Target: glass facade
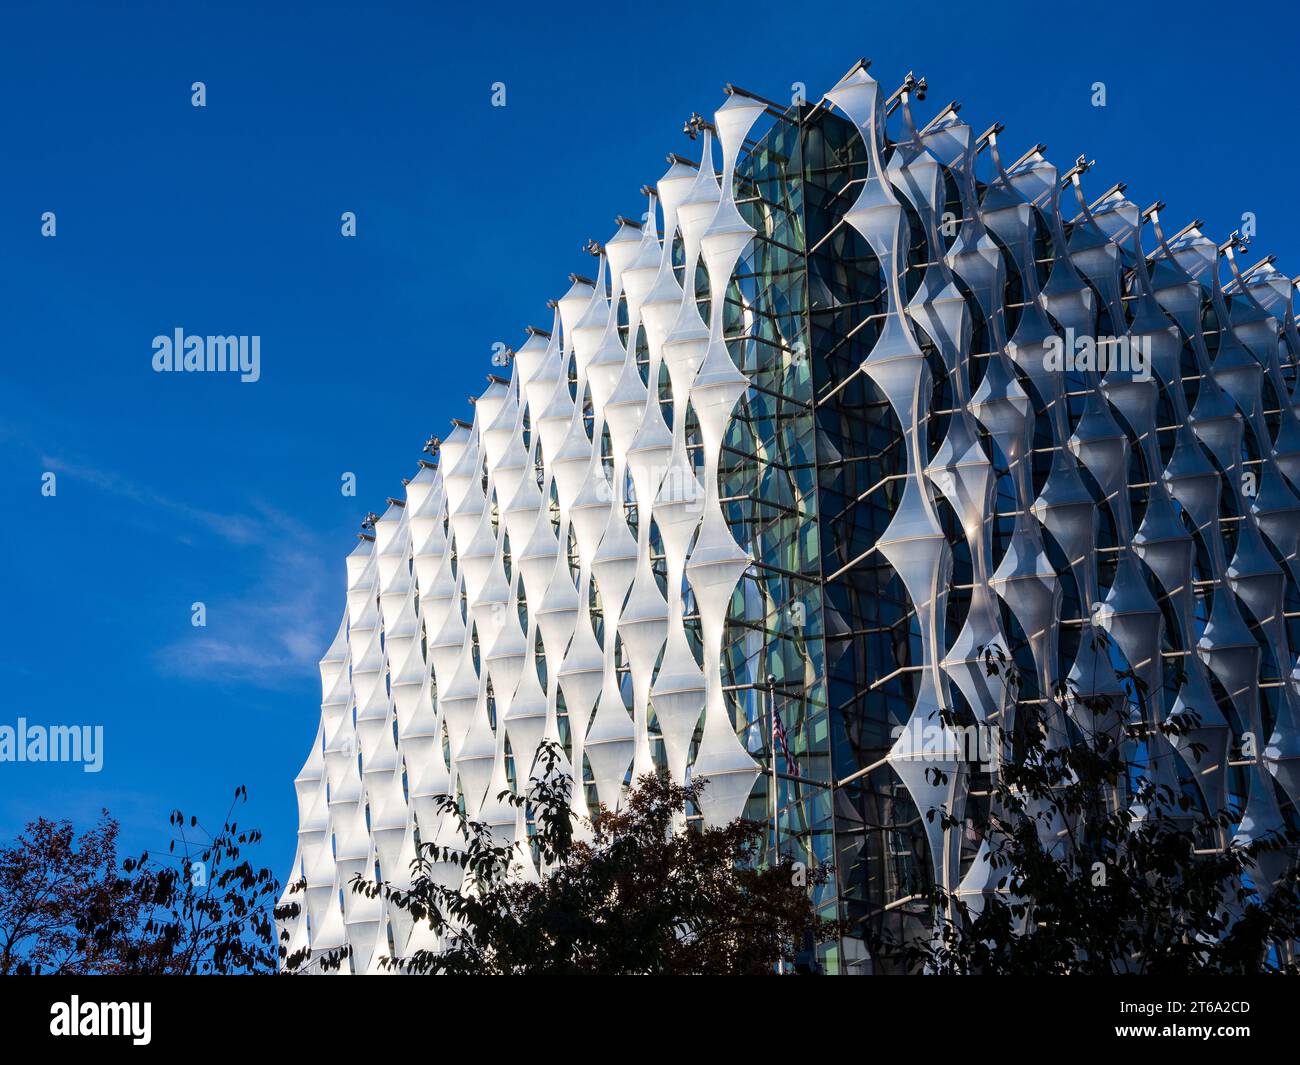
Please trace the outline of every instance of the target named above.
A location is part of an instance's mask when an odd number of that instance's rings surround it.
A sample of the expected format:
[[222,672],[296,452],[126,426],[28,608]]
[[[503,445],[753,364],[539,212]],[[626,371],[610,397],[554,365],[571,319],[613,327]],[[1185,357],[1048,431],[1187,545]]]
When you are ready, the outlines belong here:
[[[725,329],[733,358],[752,383],[738,406],[723,457],[723,493],[733,534],[756,560],[735,591],[726,637],[726,670],[737,721],[749,751],[764,769],[746,808],[746,817],[775,824],[767,843],[784,857],[830,874],[812,890],[819,912],[863,931],[868,920],[898,922],[920,913],[904,901],[926,886],[925,842],[914,803],[884,759],[892,742],[891,729],[906,721],[916,693],[910,666],[919,661],[913,611],[901,582],[872,549],[894,512],[903,467],[902,434],[889,404],[859,368],[878,337],[883,300],[879,265],[864,239],[842,220],[860,190],[867,166],[861,137],[852,124],[824,109],[803,106],[771,119],[737,167],[736,201],[757,235],[733,277]],[[857,942],[819,944],[816,960],[828,971],[853,971],[866,952]]]

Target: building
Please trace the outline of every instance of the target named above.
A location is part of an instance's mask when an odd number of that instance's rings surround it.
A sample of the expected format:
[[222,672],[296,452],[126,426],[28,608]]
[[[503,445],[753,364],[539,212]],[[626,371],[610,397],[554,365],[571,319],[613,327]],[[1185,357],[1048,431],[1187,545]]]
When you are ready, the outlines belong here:
[[[978,133],[949,105],[918,129],[916,79],[888,94],[859,62],[820,102],[778,106],[733,87],[712,121],[691,120],[699,163],[673,154],[639,221],[620,218],[587,278],[578,276],[474,404],[473,421],[458,421],[348,557],[345,617],[323,662],[321,727],[297,782],[301,825],[292,879],[306,881],[304,914],[287,925],[291,951],[352,945],[355,972],[430,943],[381,902],[346,890],[355,873],[401,882],[417,840],[446,838],[432,799],[451,792],[503,837],[521,838],[521,814],[494,797],[523,779],[543,738],[560,739],[586,781],[574,804],[616,803],[628,780],[654,768],[709,777],[700,815],[711,823],[743,815],[773,823],[769,846],[833,872],[815,896],[820,911],[866,926],[924,930],[929,920],[915,896],[934,880],[976,895],[988,886],[978,840],[924,816],[934,805],[976,803],[993,767],[923,739],[941,705],[982,726],[1007,722],[1007,685],[984,668],[988,648],[1004,648],[1022,672],[1020,699],[1049,699],[1066,679],[1088,697],[1123,700],[1154,722],[1194,706],[1202,724],[1184,741],[1144,752],[1153,774],[1195,788],[1210,809],[1238,801],[1244,839],[1282,824],[1300,787],[1296,655],[1300,648],[1300,444],[1295,371],[1300,354],[1291,283],[1267,260],[1243,271],[1238,234],[1219,245],[1193,225],[1168,233],[1157,206],[1142,210],[1116,185],[1094,200],[1084,195],[1085,159],[1061,172],[1039,150],[1004,159],[997,125]],[[820,948],[830,972],[872,968],[858,939]],[[1116,673],[1131,669],[1146,687],[1125,692]]]

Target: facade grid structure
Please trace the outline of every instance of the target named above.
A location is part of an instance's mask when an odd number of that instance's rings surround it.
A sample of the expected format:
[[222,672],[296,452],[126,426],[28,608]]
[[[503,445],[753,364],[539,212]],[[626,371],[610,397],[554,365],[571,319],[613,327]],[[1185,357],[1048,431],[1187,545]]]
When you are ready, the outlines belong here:
[[[887,95],[860,61],[821,101],[780,106],[732,86],[712,121],[692,119],[699,161],[672,155],[640,222],[621,218],[589,278],[573,275],[547,329],[535,328],[489,385],[347,557],[347,609],[321,667],[323,699],[318,733],[296,784],[301,818],[286,953],[352,948],[344,971],[366,972],[439,943],[403,912],[350,888],[355,875],[405,884],[420,840],[455,845],[455,826],[434,800],[451,793],[499,839],[521,843],[515,876],[536,877],[525,813],[496,797],[527,780],[540,743],[558,741],[575,776],[574,813],[615,805],[643,772],[709,778],[697,815],[711,825],[742,815],[769,824],[767,851],[829,870],[811,889],[818,911],[844,921],[848,935],[808,950],[826,972],[882,972],[865,945],[869,932],[928,935],[927,889],[936,882],[977,903],[997,882],[975,826],[997,763],[964,757],[954,721],[1014,736],[1018,707],[1045,706],[1055,742],[1074,742],[1093,726],[1081,706],[1108,703],[1152,727],[1191,710],[1200,723],[1174,742],[1155,729],[1128,755],[1150,778],[1185,792],[1205,810],[1236,809],[1237,827],[1206,846],[1254,839],[1294,821],[1300,778],[1300,434],[1295,286],[1268,258],[1245,270],[1236,233],[1220,245],[1193,224],[1171,234],[1117,184],[1092,202],[1083,193],[1086,159],[1060,172],[1037,147],[1008,163],[995,126],[978,135],[950,104],[918,129],[916,79]],[[1277,851],[1257,877],[1261,893],[1295,856]],[[991,649],[1015,662],[1017,686],[986,667]],[[942,805],[958,822],[925,816]]]

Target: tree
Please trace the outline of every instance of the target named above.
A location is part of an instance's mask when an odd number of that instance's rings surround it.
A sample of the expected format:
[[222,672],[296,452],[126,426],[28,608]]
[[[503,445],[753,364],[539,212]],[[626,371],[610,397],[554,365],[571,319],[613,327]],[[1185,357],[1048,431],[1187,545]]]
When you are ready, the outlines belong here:
[[239,787],[217,835],[211,836],[197,819],[174,810],[168,823],[180,836],[171,841],[167,858],[159,859],[145,853],[117,864],[118,823],[105,812],[97,825],[77,839],[69,821],[34,820],[11,846],[0,850],[0,973],[76,974],[97,973],[168,974],[233,974],[275,971],[276,949],[270,910],[280,887],[268,868],[255,869],[240,851],[261,841],[257,829],[242,829],[230,818],[236,804],[247,800],[246,789]]
[[[683,788],[653,774],[641,777],[618,812],[600,807],[590,821],[576,825],[569,812],[570,777],[559,769],[563,757],[557,744],[540,750],[535,773],[522,796],[505,792],[499,797],[527,811],[535,827],[526,858],[516,845],[495,843],[486,825],[466,818],[453,796],[440,796],[439,809],[459,828],[459,846],[421,842],[408,887],[354,878],[352,891],[379,896],[436,935],[439,948],[418,950],[405,960],[387,962],[388,967],[415,973],[484,974],[764,974],[791,967],[800,951],[816,940],[836,933],[836,926],[814,916],[806,885],[824,877],[820,870],[807,877],[791,863],[762,868],[756,864],[766,825],[738,820],[716,828],[687,827],[686,814],[706,784],[702,779]],[[345,949],[310,956],[304,950],[285,960],[288,971],[339,968],[348,954]],[[542,875],[525,872],[535,865]]]
[[[1127,702],[1081,696],[1073,685],[1061,685],[1052,704],[1017,702],[1013,754],[994,773],[984,811],[960,823],[982,837],[986,891],[964,895],[936,886],[927,895],[934,919],[933,937],[899,941],[877,936],[872,949],[915,970],[946,974],[1241,974],[1271,971],[1298,972],[1292,946],[1300,935],[1300,876],[1293,862],[1298,835],[1289,827],[1243,843],[1231,840],[1240,809],[1206,810],[1193,782],[1151,772],[1151,752],[1181,741],[1198,761],[1206,748],[1190,740],[1201,724],[1199,715],[1188,709],[1156,725],[1131,720]],[[991,669],[1004,669],[1014,691],[1017,677],[996,648],[986,659]],[[948,827],[959,824],[947,808],[928,810]],[[1129,673],[1116,674],[1144,697],[1141,681]],[[1067,707],[1074,725],[1063,725]],[[1074,742],[1059,742],[1067,731]]]
[[[277,957],[272,909],[281,886],[269,868],[255,868],[240,849],[260,844],[262,833],[255,828],[241,830],[232,818],[236,803],[247,802],[247,789],[241,786],[236,791],[218,834],[212,837],[195,816],[188,819],[179,809],[172,812],[168,823],[181,834],[169,842],[169,856],[176,864],[153,862],[148,852],[124,863],[126,870],[137,874],[132,883],[140,917],[123,958],[132,972],[162,974],[206,974],[235,975],[274,971]],[[186,828],[200,832],[206,839],[195,840],[186,835]]]
[[[118,875],[116,853],[118,823],[103,811],[97,824],[78,838],[70,822],[41,818],[29,823],[13,844],[0,848],[0,975],[42,973],[75,974],[121,971],[119,955],[123,938],[110,931],[110,920],[132,925],[138,914],[138,899],[128,877]],[[83,930],[90,927],[102,928],[103,936],[88,939]]]

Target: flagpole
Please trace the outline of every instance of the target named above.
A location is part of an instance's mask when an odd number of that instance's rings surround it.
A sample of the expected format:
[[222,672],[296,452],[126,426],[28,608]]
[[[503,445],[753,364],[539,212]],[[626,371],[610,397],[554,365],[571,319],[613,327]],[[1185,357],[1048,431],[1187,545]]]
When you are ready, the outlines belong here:
[[[774,846],[776,860],[774,864],[779,866],[782,858],[780,844],[779,809],[779,779],[777,771],[777,749],[775,695],[775,675],[768,673],[766,679],[767,683],[769,722],[769,745],[772,803],[772,817]],[[784,962],[782,958],[777,958],[777,975],[784,975]]]
[[781,859],[779,817],[779,779],[777,771],[777,756],[778,746],[776,732],[775,689],[775,676],[769,673],[766,678],[768,695],[770,767],[772,790],[772,809],[774,842],[778,863]]

